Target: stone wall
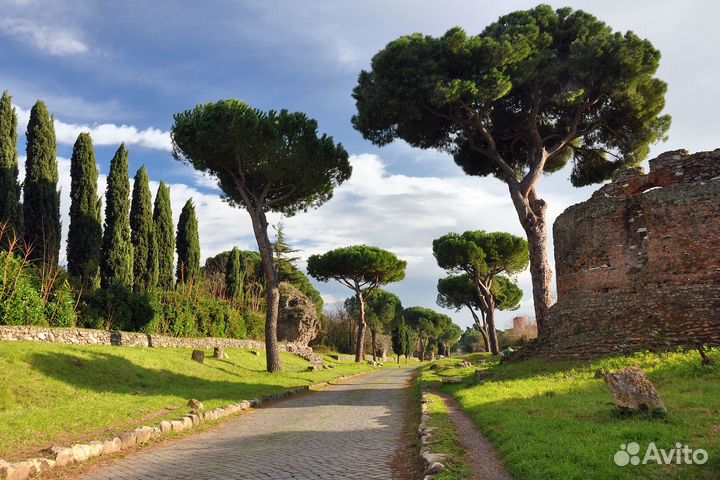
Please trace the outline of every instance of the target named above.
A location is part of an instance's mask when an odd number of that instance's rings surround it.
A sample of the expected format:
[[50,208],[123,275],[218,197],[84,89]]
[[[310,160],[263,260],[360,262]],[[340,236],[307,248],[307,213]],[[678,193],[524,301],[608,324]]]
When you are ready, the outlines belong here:
[[[265,343],[260,341],[219,338],[185,338],[150,335],[134,332],[113,332],[101,330],[74,328],[61,328],[26,326],[10,326],[0,325],[0,341],[30,341],[82,345],[108,345],[138,347],[166,347],[179,348],[210,349],[215,347],[249,349],[265,349]],[[280,350],[286,350],[286,345],[280,343]]]
[[660,350],[704,344],[720,344],[720,150],[689,155],[686,151],[667,152],[650,161],[650,172],[645,174],[639,169],[627,169],[618,173],[612,182],[599,189],[588,201],[569,207],[554,223],[554,232],[558,301],[552,308],[546,332],[535,347],[545,354],[564,357],[600,355],[649,349]]

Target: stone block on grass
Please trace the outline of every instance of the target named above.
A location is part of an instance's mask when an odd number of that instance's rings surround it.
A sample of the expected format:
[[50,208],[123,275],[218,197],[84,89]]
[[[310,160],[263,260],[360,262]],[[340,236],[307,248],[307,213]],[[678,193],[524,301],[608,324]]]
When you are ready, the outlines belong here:
[[191,429],[193,426],[192,420],[188,417],[182,417],[181,420],[184,429],[187,430]]
[[199,363],[203,364],[205,356],[204,351],[200,350],[193,350],[192,354],[191,355],[192,360],[193,360]]
[[173,432],[182,432],[184,429],[184,425],[182,421],[177,420],[171,422]]
[[81,444],[76,444],[69,447],[72,449],[73,457],[75,462],[83,462],[90,458],[91,458],[91,449],[89,445]]
[[667,409],[652,383],[648,380],[643,371],[638,366],[631,366],[614,373],[603,373],[604,379],[612,395],[618,413],[625,415],[638,413],[657,416],[663,416],[667,414]]
[[104,450],[104,442],[100,441],[93,441],[88,445],[90,446],[91,454],[92,457],[96,457],[102,455]]
[[126,432],[120,435],[121,444],[121,448],[124,450],[136,446],[137,440],[134,432]]
[[442,383],[445,384],[461,384],[464,382],[463,381],[462,377],[442,377]]
[[35,473],[32,464],[29,462],[20,462],[12,463],[1,461],[0,466],[0,479],[7,480],[24,480],[30,477],[30,475]]
[[69,464],[74,463],[74,459],[73,452],[71,448],[57,446],[56,444],[44,451],[48,453],[55,462],[58,467],[65,466]]
[[118,452],[122,449],[122,440],[118,437],[114,437],[113,439],[104,441],[103,444],[103,455],[109,455]]
[[151,440],[153,431],[151,427],[146,426],[142,426],[135,429],[134,433],[136,437],[136,443],[139,445],[143,444]]
[[160,432],[164,434],[169,432],[172,431],[172,423],[164,420],[159,423]]

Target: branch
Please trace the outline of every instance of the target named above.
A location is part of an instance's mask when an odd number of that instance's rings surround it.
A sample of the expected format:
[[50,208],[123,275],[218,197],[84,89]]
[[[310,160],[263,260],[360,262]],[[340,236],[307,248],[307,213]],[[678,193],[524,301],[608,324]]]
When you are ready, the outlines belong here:
[[479,112],[473,110],[463,102],[463,106],[475,124],[475,128],[479,131],[488,145],[488,149],[483,149],[477,145],[472,135],[468,135],[471,147],[480,153],[485,155],[497,164],[504,176],[505,181],[510,185],[517,182],[516,173],[512,168],[502,157],[497,150],[496,144],[492,135],[482,121]]
[[556,154],[576,138],[580,136],[577,130],[582,119],[582,115],[590,108],[598,103],[602,98],[604,94],[601,94],[593,100],[588,100],[581,105],[576,111],[568,133],[548,152],[548,159]]

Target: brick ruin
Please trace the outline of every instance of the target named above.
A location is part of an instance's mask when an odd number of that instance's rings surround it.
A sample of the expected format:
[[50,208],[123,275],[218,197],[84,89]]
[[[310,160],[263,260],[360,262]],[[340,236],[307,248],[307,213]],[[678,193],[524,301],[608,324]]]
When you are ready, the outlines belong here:
[[684,150],[667,152],[650,161],[650,172],[646,175],[641,168],[624,169],[586,201],[570,207],[558,217],[554,225],[554,239],[558,302],[552,307],[547,330],[535,347],[542,354],[561,357],[586,357],[644,350],[666,350],[678,347],[720,343],[720,150],[690,154]]

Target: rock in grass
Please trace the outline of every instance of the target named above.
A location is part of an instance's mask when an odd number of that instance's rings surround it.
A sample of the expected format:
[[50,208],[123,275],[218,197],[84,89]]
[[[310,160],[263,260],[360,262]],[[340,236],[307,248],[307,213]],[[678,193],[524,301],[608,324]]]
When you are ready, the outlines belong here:
[[438,462],[434,462],[428,466],[424,471],[424,475],[435,475],[441,472],[445,469],[445,467],[442,463]]
[[204,410],[204,406],[201,401],[194,399],[190,399],[192,400],[189,400],[187,405],[189,406],[194,413],[202,412]]
[[13,480],[26,480],[30,475],[35,473],[31,463],[29,462],[21,462],[11,463],[3,461],[0,461],[0,479]]
[[113,439],[104,441],[103,444],[103,455],[107,455],[115,453],[122,449],[122,443],[120,437],[114,437]]
[[57,466],[61,467],[70,464],[74,462],[73,450],[70,448],[62,447],[54,445],[46,450],[45,449],[45,453],[49,454],[55,461]]
[[121,445],[123,450],[132,447],[136,445],[137,440],[134,432],[126,432],[120,435]]
[[147,442],[152,439],[153,432],[152,428],[147,426],[142,426],[135,429],[134,433],[136,437],[136,443],[139,445]]
[[631,366],[615,373],[604,373],[604,379],[613,397],[616,408],[620,414],[629,414],[640,413],[659,416],[663,416],[667,414],[667,409],[664,403],[659,396],[654,386],[647,378],[642,370],[636,366]]
[[205,356],[204,351],[200,350],[193,350],[191,357],[192,359],[193,360],[199,363],[203,364],[204,362],[204,358]]
[[464,380],[460,377],[442,377],[442,383],[445,384],[462,384]]
[[493,375],[493,373],[489,371],[485,370],[476,370],[475,373],[475,378],[479,380],[483,380]]
[[100,441],[93,441],[89,444],[91,451],[91,455],[92,457],[96,457],[102,455],[104,450],[104,443]]
[[71,446],[75,463],[76,462],[83,462],[92,457],[92,450],[89,445],[81,444],[76,444]]
[[162,433],[164,434],[169,432],[172,430],[172,426],[171,422],[164,420],[159,423],[159,427]]

